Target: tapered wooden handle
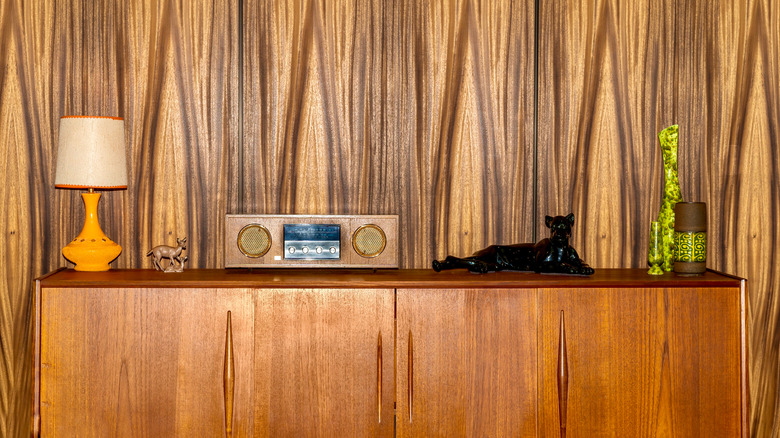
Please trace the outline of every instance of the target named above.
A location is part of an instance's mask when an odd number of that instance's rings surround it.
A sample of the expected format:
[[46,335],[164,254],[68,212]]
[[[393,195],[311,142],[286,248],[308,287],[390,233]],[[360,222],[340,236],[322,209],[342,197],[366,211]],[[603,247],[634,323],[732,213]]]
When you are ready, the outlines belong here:
[[381,330],[378,335],[377,352],[377,397],[378,419],[378,423],[382,423],[382,360],[382,341]]
[[408,395],[409,419],[409,423],[412,423],[413,401],[414,375],[413,368],[414,370],[413,361],[414,356],[413,351],[413,337],[410,329],[408,339],[409,339],[408,346]]
[[560,434],[561,438],[565,438],[566,434],[567,414],[568,383],[569,375],[568,370],[566,340],[564,313],[562,309],[560,319],[559,343],[557,375],[559,408]]
[[228,438],[232,437],[232,424],[234,396],[235,374],[233,354],[232,333],[231,312],[228,310],[227,315],[226,342],[225,347],[223,383],[225,408],[225,425],[226,435]]

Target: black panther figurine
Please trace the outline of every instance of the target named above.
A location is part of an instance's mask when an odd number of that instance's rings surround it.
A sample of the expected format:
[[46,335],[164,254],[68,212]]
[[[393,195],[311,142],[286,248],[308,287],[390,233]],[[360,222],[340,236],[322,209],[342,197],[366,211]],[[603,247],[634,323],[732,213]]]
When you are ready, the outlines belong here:
[[443,261],[433,260],[433,269],[437,272],[442,270],[464,268],[475,273],[486,273],[492,271],[510,270],[515,271],[532,271],[538,273],[554,273],[580,275],[592,275],[595,271],[580,259],[575,249],[568,244],[574,220],[574,215],[570,214],[566,216],[546,216],[545,221],[546,226],[551,230],[550,238],[546,238],[535,244],[531,243],[508,245],[492,245],[477,252],[472,257],[462,258],[449,256]]

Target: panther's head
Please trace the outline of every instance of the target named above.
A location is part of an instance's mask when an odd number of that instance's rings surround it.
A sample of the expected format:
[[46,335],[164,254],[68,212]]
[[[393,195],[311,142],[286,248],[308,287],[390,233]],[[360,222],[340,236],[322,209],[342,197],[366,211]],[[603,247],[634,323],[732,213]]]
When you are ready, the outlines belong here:
[[564,245],[568,246],[569,239],[571,235],[572,227],[574,223],[574,216],[572,212],[566,216],[554,216],[556,217],[546,216],[545,221],[546,226],[551,230],[550,240],[557,245]]

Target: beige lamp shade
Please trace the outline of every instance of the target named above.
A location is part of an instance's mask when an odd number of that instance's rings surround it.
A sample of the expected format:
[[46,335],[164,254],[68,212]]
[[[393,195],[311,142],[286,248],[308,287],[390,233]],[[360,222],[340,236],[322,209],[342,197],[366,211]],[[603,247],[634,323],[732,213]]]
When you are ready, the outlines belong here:
[[124,123],[122,118],[89,116],[65,116],[60,119],[58,150],[56,163],[55,186],[59,188],[68,188],[123,189],[127,188],[127,172],[124,136]]

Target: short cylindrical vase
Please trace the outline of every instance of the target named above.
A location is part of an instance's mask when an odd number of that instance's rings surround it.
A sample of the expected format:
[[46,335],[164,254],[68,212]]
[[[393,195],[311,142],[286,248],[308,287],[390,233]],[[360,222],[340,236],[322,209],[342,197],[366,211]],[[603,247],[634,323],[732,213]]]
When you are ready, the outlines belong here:
[[695,275],[704,273],[706,269],[707,237],[707,215],[706,204],[702,202],[678,202],[675,207],[675,253],[674,272],[685,275]]

